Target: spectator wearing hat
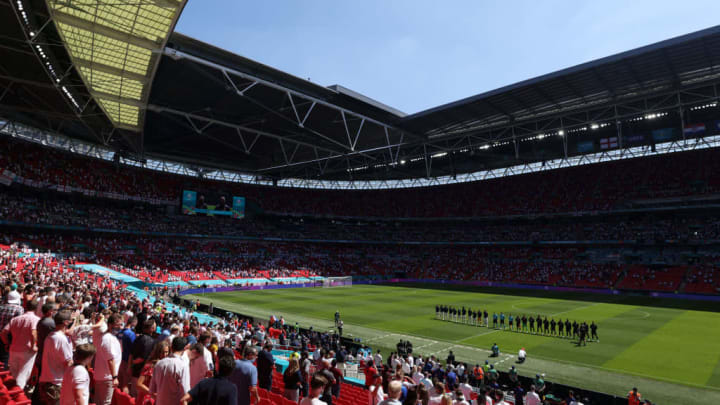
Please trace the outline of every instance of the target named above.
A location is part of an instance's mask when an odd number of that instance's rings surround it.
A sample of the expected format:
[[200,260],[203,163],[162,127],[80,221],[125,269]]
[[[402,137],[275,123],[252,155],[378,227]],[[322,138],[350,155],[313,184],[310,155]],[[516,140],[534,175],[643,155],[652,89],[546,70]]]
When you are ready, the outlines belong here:
[[544,379],[545,375],[544,373],[542,374],[536,374],[536,377],[534,383],[536,390],[539,394],[542,394],[545,389],[545,384]]
[[518,353],[518,363],[524,363],[525,359],[526,361],[526,356],[527,356],[525,348],[524,347],[520,349]]

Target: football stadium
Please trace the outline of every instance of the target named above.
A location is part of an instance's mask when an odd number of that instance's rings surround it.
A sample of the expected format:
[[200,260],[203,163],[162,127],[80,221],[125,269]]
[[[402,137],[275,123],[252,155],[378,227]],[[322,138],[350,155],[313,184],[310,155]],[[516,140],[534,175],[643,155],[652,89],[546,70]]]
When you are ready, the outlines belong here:
[[[157,405],[198,404],[279,405],[720,404],[720,25],[657,41],[486,91],[465,85],[466,97],[408,114],[342,85],[321,84],[177,30],[182,15],[200,12],[182,0],[0,0],[0,404]],[[203,20],[206,30],[231,30],[218,22]],[[297,55],[289,46],[272,52]]]

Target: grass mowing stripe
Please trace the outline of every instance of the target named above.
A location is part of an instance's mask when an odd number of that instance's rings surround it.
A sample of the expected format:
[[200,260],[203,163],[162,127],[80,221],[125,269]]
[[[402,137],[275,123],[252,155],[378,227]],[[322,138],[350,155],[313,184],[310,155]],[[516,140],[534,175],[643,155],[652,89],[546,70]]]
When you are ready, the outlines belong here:
[[720,358],[719,358],[717,359],[716,360],[716,364],[711,375],[708,379],[706,383],[708,386],[720,388]]
[[[536,373],[546,372],[557,382],[615,394],[621,396],[625,394],[628,385],[645,387],[645,393],[651,394],[652,398],[667,403],[682,403],[690,405],[697,404],[713,403],[711,398],[720,399],[720,393],[705,390],[695,384],[693,388],[676,384],[672,381],[663,382],[649,379],[643,375],[638,376],[632,373],[618,374],[616,370],[611,370],[596,366],[590,368],[582,363],[557,359],[538,359],[534,357],[526,361],[519,374],[531,376]],[[479,354],[488,354],[487,350],[462,346],[456,346],[456,354],[460,360],[474,362]],[[303,316],[298,316],[307,324],[330,326],[331,322],[324,319],[310,319]],[[349,326],[353,329],[360,329],[364,331],[360,336],[381,336],[383,331],[377,331],[360,326]],[[259,316],[267,316],[274,311],[262,310],[245,311],[248,315]],[[441,349],[437,353],[447,349],[453,343],[449,341],[437,341],[434,345],[438,345]],[[394,342],[388,342],[379,347],[385,349],[384,353],[394,350]],[[415,340],[419,337],[397,334],[391,334],[399,338]],[[688,402],[687,398],[699,396],[702,400]],[[235,307],[237,303],[230,306]],[[235,310],[239,308],[229,308]]]
[[[552,298],[518,296],[506,293],[500,295],[474,291],[434,290],[380,286],[356,286],[349,288],[321,289],[274,290],[210,295],[203,298],[204,303],[209,300],[231,302],[225,307],[239,312],[264,317],[271,313],[284,315],[291,323],[298,319],[305,326],[332,327],[332,313],[339,308],[346,323],[346,332],[367,339],[376,338],[371,345],[393,350],[398,339],[411,339],[416,347],[424,346],[422,353],[442,352],[453,345],[459,359],[470,362],[483,361],[487,356],[489,347],[495,339],[505,353],[516,345],[538,346],[529,350],[530,359],[521,368],[520,373],[527,376],[537,372],[546,372],[554,381],[622,395],[633,385],[639,385],[653,399],[668,403],[716,403],[720,391],[695,388],[705,385],[708,380],[689,382],[684,386],[659,381],[678,381],[655,375],[654,370],[627,370],[619,373],[601,365],[646,336],[640,331],[644,328],[656,329],[681,312],[675,309],[592,303]],[[463,304],[493,312],[517,313],[519,308],[526,310],[540,306],[547,315],[568,310],[572,317],[582,320],[595,320],[600,322],[601,343],[577,349],[567,340],[509,332],[497,333],[491,330],[435,320],[434,305],[440,303],[451,305]],[[706,313],[712,322],[720,317],[718,313]],[[698,402],[686,399],[694,396],[703,400]],[[634,376],[652,376],[658,380]],[[660,357],[667,353],[655,353]]]
[[[720,336],[720,323],[707,323],[707,313],[693,311],[685,311],[648,335],[627,348],[624,352],[605,364],[605,366],[636,372],[649,369],[653,369],[656,376],[688,383],[705,382],[711,377],[720,355],[720,346],[716,339],[708,339],[708,336]],[[657,357],[658,351],[665,354]]]

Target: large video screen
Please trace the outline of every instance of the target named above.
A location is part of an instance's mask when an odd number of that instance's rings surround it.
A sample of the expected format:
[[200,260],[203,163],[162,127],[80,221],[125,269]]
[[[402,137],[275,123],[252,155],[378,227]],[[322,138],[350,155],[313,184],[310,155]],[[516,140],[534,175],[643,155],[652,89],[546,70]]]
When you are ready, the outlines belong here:
[[240,219],[245,217],[245,198],[237,196],[230,196],[222,192],[216,191],[206,191],[183,190],[182,199],[182,213],[186,215],[217,216],[231,216],[229,217]]

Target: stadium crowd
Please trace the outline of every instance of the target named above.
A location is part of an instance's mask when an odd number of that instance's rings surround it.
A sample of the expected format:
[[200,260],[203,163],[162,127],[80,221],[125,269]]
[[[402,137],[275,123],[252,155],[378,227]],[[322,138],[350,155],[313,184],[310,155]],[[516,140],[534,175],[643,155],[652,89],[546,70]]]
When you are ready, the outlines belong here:
[[[20,404],[26,394],[39,404],[76,403],[108,404],[131,397],[137,405],[191,402],[215,395],[218,403],[250,404],[280,385],[287,400],[316,405],[315,399],[345,405],[337,393],[343,380],[336,364],[353,359],[363,363],[370,405],[420,402],[425,405],[498,404],[507,396],[537,404],[546,389],[540,375],[532,387],[519,385],[512,367],[510,392],[501,391],[492,365],[471,367],[463,363],[403,353],[391,353],[386,366],[372,351],[345,352],[333,334],[298,331],[238,318],[204,318],[148,294],[140,294],[102,276],[81,272],[71,264],[82,262],[97,263],[148,282],[260,279],[270,282],[289,277],[330,276],[387,277],[470,280],[486,282],[702,293],[717,293],[720,283],[717,267],[720,254],[694,249],[690,261],[682,251],[633,248],[628,261],[615,249],[602,246],[537,247],[531,246],[414,245],[310,242],[248,242],[221,238],[236,237],[398,242],[633,240],[646,241],[720,239],[720,222],[712,213],[699,216],[655,215],[610,215],[577,221],[570,217],[556,219],[514,218],[497,216],[603,211],[663,203],[674,197],[703,197],[712,202],[720,187],[720,162],[706,151],[665,156],[660,170],[652,158],[602,164],[438,188],[403,190],[403,201],[397,202],[397,191],[322,191],[274,188],[224,183],[130,168],[3,138],[0,142],[0,169],[28,182],[6,186],[0,198],[0,220],[13,222],[1,240],[8,244],[0,252],[0,283],[4,287],[0,320],[0,362],[7,365],[11,379],[3,378],[3,384],[19,386],[11,395]],[[260,214],[242,221],[177,215],[180,190],[214,188],[245,196],[260,206]],[[290,361],[289,371],[273,380],[269,336],[276,345],[298,347],[303,354]],[[220,236],[217,240],[137,235],[149,232]],[[493,216],[476,222],[456,220],[435,221],[427,217],[458,217]],[[358,217],[423,217],[412,221],[362,219]],[[670,259],[656,266],[642,260],[644,254]],[[46,225],[76,227],[72,232],[48,232]],[[314,359],[308,356],[311,348],[323,348]],[[124,201],[124,197],[143,197],[147,202]],[[353,218],[323,218],[326,214]],[[105,228],[100,234],[87,228]],[[57,257],[46,252],[66,253]]]
[[[72,404],[226,404],[328,404],[349,405],[391,403],[396,399],[406,405],[434,405],[503,404],[506,398],[513,398],[516,403],[540,404],[543,396],[551,391],[539,374],[531,385],[521,383],[514,365],[508,372],[509,383],[500,381],[498,369],[486,361],[483,367],[456,361],[451,351],[444,364],[438,357],[414,354],[408,341],[398,345],[399,351],[389,355],[385,364],[379,351],[375,353],[367,346],[348,351],[336,334],[298,329],[273,316],[267,323],[232,316],[201,322],[194,314],[162,301],[143,297],[104,277],[81,272],[72,266],[74,258],[58,259],[54,255],[39,253],[14,244],[0,249],[0,282],[2,289],[0,312],[0,361],[9,371],[0,374],[0,396],[5,403]],[[358,362],[365,376],[365,390],[343,383],[344,367],[349,362]],[[273,346],[295,350],[283,375],[274,371]]]
[[164,173],[97,160],[5,137],[0,137],[0,171],[5,169],[24,179],[31,180],[44,187],[52,186],[73,187],[87,194],[98,192],[166,201],[178,201],[182,189],[217,189],[253,200],[267,212],[366,217],[463,217],[609,210],[631,205],[640,200],[713,195],[720,191],[720,163],[713,150],[703,150],[605,163],[440,187],[398,190],[369,190],[357,191],[289,189],[222,182]]
[[[151,282],[215,280],[216,284],[277,283],[288,277],[335,276],[466,280],[493,283],[528,284],[574,287],[623,289],[714,294],[720,289],[719,258],[711,251],[693,251],[695,264],[671,264],[674,260],[682,262],[688,253],[684,250],[665,249],[668,265],[623,263],[615,249],[586,247],[427,246],[401,245],[386,246],[354,244],[257,242],[192,239],[92,236],[57,234],[20,234],[0,235],[0,241],[22,241],[27,245],[45,251],[60,252],[76,256],[84,261],[102,264],[113,270]],[[644,253],[657,262],[664,255],[652,250]],[[633,258],[640,253],[631,249],[621,254]]]
[[720,239],[720,219],[713,215],[694,217],[660,217],[654,216],[611,218],[578,221],[574,218],[522,222],[414,221],[358,221],[319,219],[305,220],[291,217],[259,216],[238,220],[228,218],[196,217],[168,213],[164,208],[145,204],[134,204],[92,199],[70,199],[50,194],[42,196],[17,193],[0,194],[0,219],[31,225],[73,226],[83,228],[108,229],[121,231],[265,238],[281,236],[288,239],[322,239],[327,240],[453,242],[483,241],[588,240],[697,240]]

